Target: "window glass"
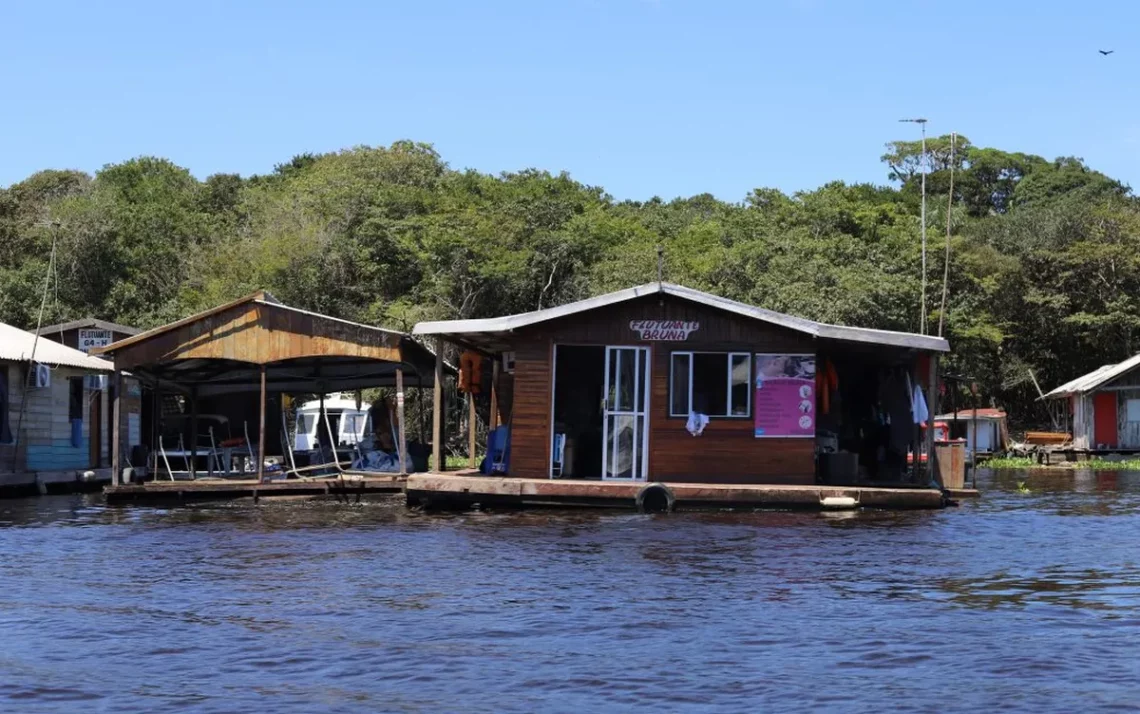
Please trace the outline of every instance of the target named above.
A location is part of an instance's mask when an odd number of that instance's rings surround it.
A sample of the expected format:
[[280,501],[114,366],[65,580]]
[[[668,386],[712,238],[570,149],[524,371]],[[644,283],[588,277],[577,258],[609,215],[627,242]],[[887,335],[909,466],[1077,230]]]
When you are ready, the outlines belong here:
[[728,360],[726,354],[706,353],[697,353],[692,356],[692,411],[713,416],[728,416]]
[[84,386],[83,377],[70,377],[69,382],[69,420],[83,420]]
[[749,354],[732,354],[731,359],[732,368],[731,381],[730,411],[733,416],[747,416],[749,412],[750,389],[751,383],[751,360]]
[[671,355],[670,397],[670,416],[685,417],[691,412],[703,413],[711,417],[747,417],[751,412],[752,381],[751,376],[751,359],[748,353],[677,352]]
[[687,416],[689,412],[689,387],[690,355],[686,353],[673,353],[672,358],[671,381],[671,416]]

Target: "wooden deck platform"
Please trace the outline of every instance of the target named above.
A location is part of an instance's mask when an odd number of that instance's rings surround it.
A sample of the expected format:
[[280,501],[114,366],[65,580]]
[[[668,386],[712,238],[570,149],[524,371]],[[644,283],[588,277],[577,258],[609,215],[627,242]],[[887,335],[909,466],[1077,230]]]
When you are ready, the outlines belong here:
[[403,490],[406,477],[398,474],[346,473],[343,478],[329,477],[260,482],[255,479],[231,479],[161,480],[108,486],[103,490],[108,504],[166,501],[178,502],[248,498],[255,499],[292,496],[330,496],[356,498],[368,495],[398,493]]
[[685,483],[658,484],[641,482],[496,477],[457,473],[410,474],[405,485],[408,505],[429,508],[461,508],[476,505],[578,507],[602,507],[641,510],[648,500],[644,489],[666,489],[669,495],[659,492],[653,496],[657,503],[668,498],[668,508],[659,510],[739,507],[743,508],[812,509],[818,510],[862,508],[900,509],[935,509],[944,507],[946,502],[941,491],[929,488],[836,487],[811,485],[752,485]]

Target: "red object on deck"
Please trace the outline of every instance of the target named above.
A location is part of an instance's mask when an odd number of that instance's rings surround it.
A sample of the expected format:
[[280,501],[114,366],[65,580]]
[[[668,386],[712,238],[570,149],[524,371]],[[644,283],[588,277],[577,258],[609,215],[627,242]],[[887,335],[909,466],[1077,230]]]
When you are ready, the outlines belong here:
[[1103,445],[1113,447],[1117,445],[1118,438],[1117,419],[1117,398],[1115,392],[1099,392],[1094,395],[1094,437],[1095,445]]

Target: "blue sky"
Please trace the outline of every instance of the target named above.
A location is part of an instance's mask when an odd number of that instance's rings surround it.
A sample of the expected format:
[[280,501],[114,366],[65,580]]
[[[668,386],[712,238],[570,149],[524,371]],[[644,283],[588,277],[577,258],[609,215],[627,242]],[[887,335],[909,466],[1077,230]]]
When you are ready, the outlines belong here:
[[1139,2],[851,0],[569,0],[372,2],[361,0],[290,2],[200,0],[192,3],[122,2],[11,3],[5,7],[0,54],[5,79],[0,120],[0,187],[47,167],[91,170],[138,155],[165,156],[203,178],[215,172],[263,173],[297,153],[329,151],[358,144],[385,145],[402,137],[433,143],[452,167],[495,172],[533,167],[563,170],[622,199],[686,196],[708,191],[726,200],[741,200],[753,187],[772,186],[793,192],[833,180],[886,182],[879,159],[887,140],[918,137],[917,127],[896,123],[900,117],[927,116],[931,133],[960,132],[977,144],[1041,154],[1082,156],[1094,167],[1140,188],[1140,104],[1137,87]]

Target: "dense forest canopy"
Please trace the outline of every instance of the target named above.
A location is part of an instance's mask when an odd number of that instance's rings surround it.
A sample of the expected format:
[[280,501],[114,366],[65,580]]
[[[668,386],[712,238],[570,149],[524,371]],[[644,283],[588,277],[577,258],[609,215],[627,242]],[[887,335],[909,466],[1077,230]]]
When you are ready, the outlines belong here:
[[[165,159],[144,157],[105,167],[93,177],[79,171],[42,171],[0,192],[0,320],[33,329],[50,273],[45,323],[90,316],[148,328],[262,288],[297,306],[403,330],[422,319],[490,316],[545,307],[656,279],[656,246],[664,247],[666,279],[779,311],[824,321],[907,331],[919,330],[921,149],[919,142],[892,142],[882,158],[890,185],[832,183],[792,195],[770,188],[756,188],[739,204],[706,195],[671,200],[616,201],[603,190],[537,169],[496,175],[451,169],[429,144],[400,141],[386,148],[361,147],[324,155],[300,155],[263,176],[214,175],[202,181]],[[987,401],[1015,408],[1023,421],[1043,418],[1028,370],[1046,387],[1140,351],[1140,206],[1127,187],[1070,157],[1054,159],[973,146],[966,137],[929,139],[928,223],[931,324],[943,317],[954,352],[947,369],[977,378]],[[939,316],[946,225],[952,233],[948,309]],[[49,272],[52,242],[57,256]]]

